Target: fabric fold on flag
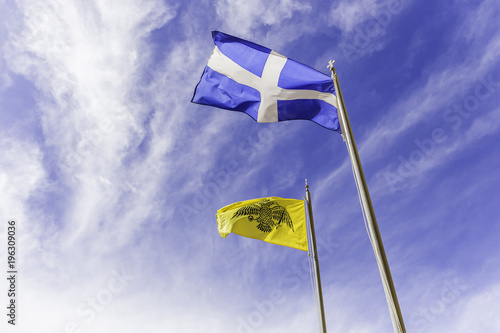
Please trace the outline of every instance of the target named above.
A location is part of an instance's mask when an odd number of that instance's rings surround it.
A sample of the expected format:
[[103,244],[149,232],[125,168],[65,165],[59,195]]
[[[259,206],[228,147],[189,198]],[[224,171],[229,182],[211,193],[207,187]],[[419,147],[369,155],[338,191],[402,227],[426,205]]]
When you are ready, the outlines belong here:
[[330,77],[312,68],[288,58],[266,47],[214,30],[212,34],[215,46],[193,95],[192,102],[246,113],[256,121],[266,123],[298,119],[311,120],[328,129],[340,132],[334,84]]
[[221,237],[226,238],[228,234],[233,233],[242,236],[261,240],[266,242],[291,247],[308,252],[307,231],[304,201],[295,199],[285,199],[277,197],[267,197],[234,203],[218,210],[216,214],[217,226]]

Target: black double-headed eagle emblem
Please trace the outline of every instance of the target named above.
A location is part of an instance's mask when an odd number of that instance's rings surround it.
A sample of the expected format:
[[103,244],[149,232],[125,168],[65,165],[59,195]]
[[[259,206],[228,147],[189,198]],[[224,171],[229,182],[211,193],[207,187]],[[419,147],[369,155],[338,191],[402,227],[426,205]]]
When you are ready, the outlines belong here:
[[247,216],[250,221],[256,220],[258,223],[256,227],[261,231],[267,233],[271,232],[274,228],[278,229],[282,224],[286,225],[294,231],[293,224],[290,216],[284,207],[269,199],[265,199],[256,203],[245,206],[236,211],[232,218],[243,216]]

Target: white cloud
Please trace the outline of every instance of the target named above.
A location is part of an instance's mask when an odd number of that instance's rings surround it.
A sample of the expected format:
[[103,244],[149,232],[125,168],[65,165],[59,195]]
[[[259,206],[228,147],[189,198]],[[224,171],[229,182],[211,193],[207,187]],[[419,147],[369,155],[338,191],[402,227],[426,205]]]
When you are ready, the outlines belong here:
[[42,164],[42,155],[39,148],[36,144],[19,141],[15,139],[4,138],[0,140],[0,151],[2,151],[2,157],[0,160],[0,191],[2,194],[2,204],[0,207],[0,215],[4,220],[10,218],[17,218],[24,223],[29,220],[29,207],[27,207],[27,203],[32,196],[42,187],[45,182],[46,174]]
[[[445,329],[448,329],[454,332],[465,333],[474,331],[481,332],[498,332],[500,329],[500,321],[494,309],[496,309],[500,295],[500,286],[497,284],[489,287],[474,295],[457,310],[458,315],[458,319],[453,320],[448,323]],[[442,332],[441,328],[433,331],[436,332]]]
[[217,14],[227,29],[242,37],[248,37],[248,33],[263,26],[280,26],[281,22],[303,12],[311,11],[311,7],[294,0],[283,0],[271,2],[262,0],[239,0],[235,1],[225,0],[218,0],[216,6]]
[[356,27],[363,30],[366,28],[369,21],[373,21],[383,27],[389,23],[393,16],[400,13],[410,4],[411,0],[400,0],[380,1],[359,0],[355,1],[344,1],[335,3],[330,11],[329,25],[334,25],[341,29],[345,33],[351,33]]
[[[474,331],[483,332],[496,332],[500,327],[500,321],[494,314],[494,310],[500,295],[500,288],[498,284],[493,284],[486,287],[475,286],[468,284],[457,278],[450,278],[442,279],[436,278],[432,286],[427,286],[417,283],[419,288],[414,290],[417,302],[415,307],[411,312],[406,312],[406,325],[407,329],[417,332],[429,332],[429,333],[446,331],[459,332],[470,332]],[[421,279],[419,282],[426,281]]]
[[378,6],[377,4],[372,1],[359,1],[349,2],[338,2],[332,10],[331,8],[331,15],[330,24],[339,27],[342,31],[347,32],[351,32],[356,26],[370,18],[370,13],[374,11]]
[[325,20],[325,24],[329,27],[334,26],[340,29],[342,33],[338,48],[342,51],[344,57],[350,62],[383,49],[386,43],[386,36],[390,31],[391,27],[391,23],[409,4],[411,0],[402,0],[380,1],[376,2],[364,0],[351,2],[347,1],[334,3],[329,13],[329,17]]
[[[149,52],[142,38],[171,19],[175,12],[160,2],[150,1],[140,2],[129,1],[78,4],[61,2],[30,1],[19,3],[20,16],[24,18],[22,28],[12,26],[11,37],[6,56],[7,65],[14,71],[31,79],[42,94],[37,101],[45,140],[42,144],[44,149],[50,148],[56,152],[52,162],[61,169],[65,178],[64,182],[72,188],[74,196],[70,200],[65,219],[69,220],[65,243],[70,244],[79,237],[92,231],[114,214],[108,210],[117,204],[122,196],[130,192],[130,187],[125,185],[130,178],[130,170],[121,167],[124,158],[137,148],[138,143],[146,136],[142,124],[149,110],[135,102],[133,92],[142,88],[137,85],[137,72],[149,61]],[[133,197],[134,205],[143,200],[148,201],[150,184],[145,183],[140,190],[145,190],[146,195]]]

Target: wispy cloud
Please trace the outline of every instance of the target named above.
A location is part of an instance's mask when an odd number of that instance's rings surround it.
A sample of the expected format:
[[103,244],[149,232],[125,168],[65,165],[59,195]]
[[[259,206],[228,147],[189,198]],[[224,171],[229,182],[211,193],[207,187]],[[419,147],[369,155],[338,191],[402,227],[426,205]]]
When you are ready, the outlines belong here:
[[24,17],[23,28],[18,31],[10,31],[13,37],[6,58],[11,69],[32,79],[41,93],[38,103],[44,138],[39,144],[43,152],[54,151],[48,166],[58,165],[64,181],[71,189],[73,198],[63,216],[70,221],[65,239],[68,244],[86,232],[90,232],[109,219],[113,212],[108,212],[108,207],[116,204],[121,196],[130,191],[128,170],[119,169],[123,160],[137,148],[145,134],[141,124],[149,111],[129,102],[130,92],[137,88],[137,72],[148,59],[143,38],[152,30],[166,23],[175,14],[161,3],[146,2],[141,4],[130,2],[120,3],[120,12],[115,11],[116,4],[69,4],[56,1],[50,3],[42,2],[19,3],[19,16]]
[[[446,59],[454,55],[447,53],[438,59],[438,63],[430,65],[434,72],[427,76],[426,81],[418,84],[401,98],[393,101],[388,111],[359,142],[358,146],[363,160],[370,163],[387,156],[391,149],[395,149],[398,142],[409,133],[414,133],[414,129],[429,118],[436,119],[436,128],[450,128],[452,122],[448,119],[444,119],[447,109],[452,108],[454,101],[460,104],[465,103],[464,97],[471,96],[479,89],[492,98],[492,93],[486,89],[499,89],[484,82],[497,82],[496,78],[491,78],[492,72],[496,65],[493,54],[498,52],[498,38],[487,39],[481,51],[473,51],[478,57],[475,62],[470,62],[463,59],[445,66]],[[461,142],[449,140],[444,146],[440,146],[440,153],[433,154],[436,159],[425,159],[425,165],[421,164],[418,170],[422,177],[425,172],[435,167],[436,163],[448,161],[443,157],[442,153],[451,154],[455,149],[467,147],[468,141]],[[474,20],[484,15],[485,7],[481,5],[477,10],[469,13],[468,20]],[[348,166],[347,160],[338,170],[334,171],[328,179],[332,179]],[[479,36],[486,35],[489,27],[483,26],[482,30],[476,30]],[[475,113],[474,118],[483,118],[484,114]],[[408,186],[418,184],[414,182],[407,182]],[[387,179],[384,184],[378,184],[382,187],[387,186]],[[457,36],[457,43],[463,42]],[[431,137],[432,127],[427,135]],[[402,112],[402,110],[411,110],[411,112]],[[378,191],[378,185],[376,185],[374,191]],[[495,127],[494,122],[489,125]],[[422,140],[421,136],[415,139]],[[455,84],[461,82],[465,84]]]
[[300,13],[310,11],[311,7],[296,1],[281,0],[277,2],[266,2],[261,0],[243,1],[235,1],[221,0],[216,3],[217,14],[223,21],[225,27],[239,34],[243,37],[247,37],[248,32],[264,26],[279,26],[283,21],[291,18],[295,15],[300,15]]
[[[302,121],[260,125],[241,113],[194,105],[189,102],[213,46],[209,30],[222,30],[283,52],[310,58],[322,70],[326,64],[310,48],[333,53],[361,32],[369,38],[358,55],[371,67],[378,51],[390,58],[397,52],[399,67],[378,61],[369,73],[357,74],[358,66],[346,68],[354,74],[341,83],[369,89],[355,95],[346,90],[348,111],[360,105],[363,115],[353,112],[355,135],[376,208],[409,330],[421,328],[420,308],[441,311],[441,290],[458,275],[469,288],[425,326],[431,332],[456,325],[494,330],[496,321],[485,327],[466,312],[494,306],[497,289],[491,276],[480,275],[496,265],[496,259],[469,260],[486,256],[495,240],[484,235],[495,230],[487,221],[495,214],[494,201],[483,200],[482,191],[493,197],[498,178],[491,168],[498,161],[492,154],[464,166],[456,163],[478,155],[475,146],[492,143],[499,129],[496,67],[500,41],[491,26],[498,12],[496,1],[486,1],[466,9],[454,7],[445,13],[452,18],[445,28],[435,18],[410,29],[401,25],[415,6],[430,6],[407,1],[319,3],[240,1],[165,2],[152,0],[73,3],[57,0],[2,3],[6,10],[0,68],[0,91],[10,110],[3,110],[0,138],[0,216],[19,218],[22,268],[20,322],[42,332],[78,330],[96,332],[123,331],[237,332],[238,325],[248,324],[255,332],[314,330],[317,324],[306,253],[232,235],[222,240],[217,233],[214,211],[232,202],[268,195],[302,198],[304,177],[311,183],[329,332],[380,332],[391,328],[384,295],[363,221],[347,155],[340,136]],[[432,147],[412,176],[391,191],[383,174],[397,171],[400,156],[408,160],[413,151],[425,145],[439,127],[448,138]],[[431,28],[441,27],[448,38],[432,54]],[[470,287],[469,268],[486,288]],[[454,113],[454,102],[468,106],[467,117]],[[460,170],[460,179],[435,176]],[[397,81],[390,87],[381,84],[385,77]],[[468,171],[491,173],[489,177],[472,175]]]
[[9,218],[13,218],[24,219],[29,217],[29,208],[27,204],[34,195],[36,195],[43,189],[46,182],[46,173],[42,164],[42,154],[37,144],[18,141],[14,139],[3,138],[0,142],[0,148],[3,157],[0,162],[0,184],[2,193],[4,193],[3,203],[0,209],[0,215]]

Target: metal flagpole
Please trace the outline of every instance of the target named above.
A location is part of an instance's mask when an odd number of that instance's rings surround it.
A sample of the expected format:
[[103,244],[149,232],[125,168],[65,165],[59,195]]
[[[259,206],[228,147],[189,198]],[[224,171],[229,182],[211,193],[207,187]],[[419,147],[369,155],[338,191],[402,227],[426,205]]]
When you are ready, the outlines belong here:
[[306,197],[308,210],[309,222],[312,244],[313,260],[314,264],[316,281],[316,291],[318,296],[320,321],[320,333],[327,333],[326,326],[326,322],[324,308],[323,300],[321,283],[319,265],[318,258],[316,241],[312,210],[311,198],[306,178]]
[[342,134],[343,138],[345,142],[351,159],[352,167],[365,220],[374,252],[376,257],[391,317],[394,332],[406,333],[405,327],[396,292],[390,271],[388,261],[386,256],[371,200],[358,153],[345,107],[337,76],[331,60],[328,67],[331,71],[337,97],[337,106]]

